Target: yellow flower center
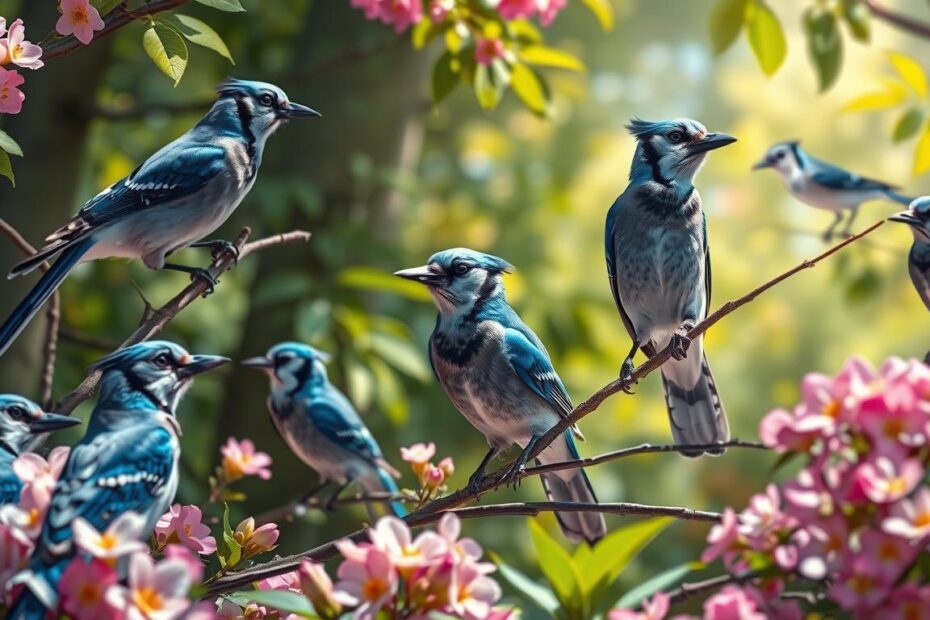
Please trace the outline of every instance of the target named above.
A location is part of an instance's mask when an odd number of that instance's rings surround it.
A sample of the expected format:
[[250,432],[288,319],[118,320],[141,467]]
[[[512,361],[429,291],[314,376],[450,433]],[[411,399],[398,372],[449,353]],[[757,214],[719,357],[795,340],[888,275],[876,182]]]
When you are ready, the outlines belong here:
[[888,493],[897,495],[902,494],[906,491],[907,487],[907,481],[902,477],[897,477],[889,480],[887,484],[887,489]]
[[102,588],[100,584],[90,583],[86,583],[81,585],[77,593],[77,598],[81,605],[82,606],[90,606],[95,604],[100,601],[102,593]]
[[893,562],[898,560],[900,556],[898,547],[892,543],[886,541],[881,544],[878,551],[881,559],[889,562]]
[[223,469],[226,476],[227,480],[231,481],[243,477],[244,474],[244,470],[240,461],[227,456],[223,460]]
[[914,524],[918,527],[925,527],[930,526],[930,512],[921,512],[916,515],[914,519]]
[[134,591],[133,596],[133,600],[136,606],[144,615],[148,616],[153,613],[160,611],[163,607],[163,599],[161,594],[153,588],[149,587],[145,587]]
[[837,400],[832,400],[824,406],[822,411],[823,415],[836,419],[838,417],[841,410],[841,405]]
[[888,419],[883,426],[883,430],[885,435],[891,438],[896,438],[903,433],[905,429],[903,422],[899,419]]
[[362,595],[365,600],[370,601],[374,601],[380,599],[387,593],[389,589],[387,581],[380,577],[370,577],[364,584],[362,590]]
[[854,591],[861,594],[865,593],[871,590],[873,586],[873,580],[869,577],[865,575],[857,575],[850,579],[849,584],[850,588]]
[[80,6],[72,9],[71,14],[71,20],[73,24],[80,24],[85,25],[89,23],[89,16],[86,7]]
[[101,535],[99,543],[101,548],[111,550],[117,546],[118,542],[118,538],[111,533],[108,532]]

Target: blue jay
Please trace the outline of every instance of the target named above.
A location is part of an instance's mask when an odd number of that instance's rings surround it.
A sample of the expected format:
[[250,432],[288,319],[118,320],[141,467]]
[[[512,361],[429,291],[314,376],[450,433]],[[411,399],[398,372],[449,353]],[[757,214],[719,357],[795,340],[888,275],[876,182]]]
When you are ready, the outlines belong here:
[[224,252],[235,253],[235,249],[226,241],[197,241],[221,226],[244,198],[254,184],[267,138],[287,119],[320,116],[313,109],[291,102],[280,88],[267,83],[227,79],[218,88],[218,98],[209,112],[188,132],[154,154],[126,178],[105,189],[86,204],[72,220],[46,238],[46,245],[30,258],[15,266],[9,274],[10,279],[31,272],[44,261],[58,256],[57,260],[0,328],[0,355],[4,352],[73,268],[79,263],[108,257],[139,258],[148,268],[178,270],[206,280],[212,288],[216,283],[208,270],[165,262],[168,255],[187,247],[210,247],[215,257]]
[[[434,254],[425,266],[398,271],[394,275],[426,285],[440,311],[430,340],[429,357],[434,373],[453,404],[471,424],[486,437],[490,449],[469,481],[469,489],[475,493],[491,459],[515,442],[522,447],[522,452],[507,472],[504,483],[516,482],[529,456],[543,435],[573,410],[572,402],[562,382],[556,373],[544,345],[507,302],[501,275],[513,267],[501,258],[463,248],[456,248]],[[547,496],[552,500],[597,503],[593,489],[583,469],[579,468],[543,474],[542,479]],[[569,539],[593,544],[605,534],[606,529],[602,514],[573,512],[556,514],[562,530]],[[584,439],[577,427],[573,426],[541,453],[536,461],[543,463],[563,462],[580,458],[574,438]]]
[[19,502],[22,485],[12,468],[13,461],[20,455],[31,449],[39,435],[73,426],[80,423],[79,419],[55,413],[46,412],[37,404],[21,396],[10,394],[0,394],[0,505]]
[[176,408],[194,376],[228,362],[226,358],[209,355],[192,355],[176,344],[162,341],[150,341],[119,350],[102,359],[93,368],[102,372],[97,405],[91,414],[86,434],[72,449],[54,491],[37,545],[28,568],[12,580],[26,586],[9,611],[8,620],[39,619],[57,607],[57,582],[75,552],[71,542],[71,523],[80,516],[100,532],[121,514],[132,511],[144,517],[147,531],[152,531],[157,520],[173,502],[178,482],[177,473],[180,427],[175,416]]
[[823,235],[824,241],[830,241],[836,228],[843,219],[843,212],[849,210],[849,215],[841,235],[848,236],[862,203],[873,200],[889,200],[907,205],[911,199],[896,193],[896,187],[884,182],[866,178],[810,156],[800,146],[799,141],[789,141],[776,144],[769,149],[763,159],[754,165],[753,170],[771,168],[778,172],[791,194],[800,201],[812,207],[833,211],[835,219]]
[[[273,424],[285,443],[296,456],[320,475],[321,484],[303,497],[303,503],[334,480],[339,486],[326,503],[329,508],[345,487],[356,481],[368,492],[398,493],[394,478],[400,475],[384,458],[381,449],[348,399],[329,382],[325,364],[329,358],[327,354],[308,345],[294,342],[285,342],[272,347],[266,355],[243,360],[244,365],[263,371],[270,377],[271,385],[268,408]],[[404,516],[407,512],[399,501],[390,504],[396,516]]]
[[[692,182],[710,151],[731,144],[736,139],[726,134],[708,132],[702,124],[690,119],[656,122],[633,119],[627,127],[637,140],[628,187],[615,201],[606,218],[605,243],[608,275],[614,300],[633,345],[621,368],[620,378],[628,382],[634,370],[633,358],[639,348],[650,358],[671,343],[673,359],[662,365],[661,371],[673,437],[677,444],[707,444],[728,441],[729,433],[727,419],[703,351],[702,340],[693,343],[685,336],[706,314],[711,292],[711,273],[706,221],[700,197]],[[703,450],[682,451],[686,456],[699,456]],[[723,453],[721,449],[708,451],[713,454]]]
[[914,239],[908,258],[908,266],[910,277],[917,292],[926,307],[930,311],[930,227],[930,196],[924,196],[916,199],[911,203],[909,209],[891,216],[889,220],[907,224],[911,229]]

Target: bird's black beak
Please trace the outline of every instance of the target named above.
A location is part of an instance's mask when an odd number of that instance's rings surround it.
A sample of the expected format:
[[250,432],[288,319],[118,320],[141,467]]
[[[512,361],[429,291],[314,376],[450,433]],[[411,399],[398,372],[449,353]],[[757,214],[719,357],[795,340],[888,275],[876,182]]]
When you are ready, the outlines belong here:
[[193,355],[185,365],[178,369],[177,373],[179,377],[183,379],[190,378],[194,376],[213,369],[229,362],[229,358],[211,355]]
[[42,417],[29,424],[29,432],[33,434],[38,434],[50,432],[74,426],[80,424],[81,420],[73,417],[61,414],[49,412],[43,412]]
[[924,228],[924,223],[912,210],[905,210],[888,217],[888,221],[892,221],[907,224],[913,227]]
[[440,271],[432,269],[427,265],[403,270],[395,272],[393,275],[429,286],[434,286],[445,279],[445,275]]
[[769,157],[765,157],[753,165],[751,169],[754,170],[759,170],[768,168],[773,167],[774,163]]
[[258,356],[243,360],[240,364],[263,371],[268,371],[274,368],[273,361],[263,356]]
[[705,137],[689,146],[688,149],[690,155],[696,155],[720,148],[736,142],[736,138],[727,134],[721,133],[708,133]]
[[309,107],[295,103],[289,103],[280,109],[280,115],[286,119],[319,117],[323,116],[319,112]]

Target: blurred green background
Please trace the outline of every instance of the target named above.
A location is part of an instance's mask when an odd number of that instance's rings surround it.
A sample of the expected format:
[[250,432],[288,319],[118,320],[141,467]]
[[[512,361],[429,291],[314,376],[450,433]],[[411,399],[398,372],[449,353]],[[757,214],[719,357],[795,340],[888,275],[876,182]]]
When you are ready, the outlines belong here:
[[[927,178],[911,178],[912,145],[891,143],[889,115],[841,113],[844,102],[879,85],[888,75],[887,48],[926,57],[927,44],[875,22],[871,45],[846,45],[844,69],[835,88],[820,96],[804,47],[799,15],[808,2],[781,0],[776,4],[790,42],[787,62],[773,78],[764,77],[744,40],[714,59],[706,32],[712,0],[613,0],[617,25],[605,34],[590,13],[574,2],[547,31],[548,44],[578,54],[589,69],[583,74],[549,72],[556,100],[552,119],[539,120],[509,95],[495,112],[480,112],[473,94],[461,88],[435,110],[429,102],[429,71],[438,49],[418,52],[384,25],[368,22],[344,0],[244,0],[248,13],[223,14],[192,4],[183,11],[205,19],[224,36],[238,64],[193,47],[188,74],[175,89],[141,51],[142,26],[135,24],[27,77],[23,114],[4,118],[2,128],[20,141],[27,157],[15,160],[17,189],[0,182],[0,214],[36,244],[86,200],[195,122],[218,81],[228,75],[274,81],[296,100],[322,111],[323,119],[286,126],[270,141],[258,183],[220,235],[230,238],[246,223],[260,236],[302,227],[315,233],[309,245],[277,248],[256,255],[223,277],[215,295],[184,310],[163,335],[197,352],[221,353],[241,360],[287,338],[308,341],[334,354],[329,374],[357,405],[389,458],[398,465],[400,445],[433,440],[459,467],[450,486],[461,487],[486,450],[483,440],[450,405],[429,371],[425,348],[436,314],[423,292],[387,277],[395,269],[422,264],[435,250],[464,245],[503,256],[519,269],[506,279],[511,302],[547,345],[558,371],[577,402],[615,378],[630,343],[614,309],[606,278],[602,243],[605,212],[624,187],[634,144],[623,125],[634,115],[650,119],[687,116],[740,138],[738,144],[714,153],[697,181],[708,213],[714,277],[714,308],[822,249],[819,235],[833,216],[796,203],[773,172],[750,172],[750,167],[774,141],[800,137],[810,152],[856,171],[902,185],[910,196],[930,190]],[[893,222],[822,266],[798,275],[711,329],[706,347],[736,438],[755,439],[759,420],[770,409],[795,403],[800,379],[807,371],[835,372],[848,354],[860,353],[875,363],[890,355],[922,357],[930,345],[930,319],[906,276],[910,232]],[[227,437],[251,438],[274,458],[272,481],[240,484],[250,499],[233,507],[234,517],[257,513],[297,497],[317,480],[280,442],[265,412],[266,379],[233,364],[198,381],[180,411],[185,437],[180,502],[206,505],[208,476]],[[690,460],[673,455],[640,456],[588,470],[601,500],[681,505],[710,510],[741,504],[770,477],[775,458],[762,452],[732,450],[723,458]],[[141,264],[110,261],[80,268],[62,288],[63,327],[106,344],[120,342],[138,323],[144,307],[134,285],[157,307],[187,283],[183,275],[148,272]],[[635,396],[615,396],[583,421],[585,455],[670,438],[657,376],[641,383]],[[699,555],[708,526],[680,523],[671,526],[624,577],[632,582]],[[41,316],[0,361],[0,388],[36,397],[44,322]],[[530,538],[522,517],[468,522],[464,531],[534,575]],[[279,553],[297,552],[357,528],[365,513],[351,508],[286,526]],[[104,350],[63,338],[55,381],[56,398],[73,388]],[[55,23],[54,1],[0,1],[0,15],[23,17],[33,41]],[[7,315],[34,281],[28,278],[3,283],[0,312]],[[893,213],[895,205],[875,203],[863,208],[858,227]],[[0,265],[11,266],[21,255],[0,241]],[[527,500],[543,497],[539,485],[530,481],[516,495]],[[192,264],[208,260],[204,252],[188,251],[181,258]],[[925,2],[887,3],[926,14]],[[481,501],[513,501],[509,489]]]

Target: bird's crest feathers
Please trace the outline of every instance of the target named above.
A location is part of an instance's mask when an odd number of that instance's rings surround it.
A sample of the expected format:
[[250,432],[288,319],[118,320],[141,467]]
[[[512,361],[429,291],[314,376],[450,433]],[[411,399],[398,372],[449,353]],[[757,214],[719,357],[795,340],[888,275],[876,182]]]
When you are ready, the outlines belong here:
[[480,252],[467,248],[453,248],[436,253],[429,258],[429,264],[435,263],[445,268],[451,267],[454,262],[464,262],[487,271],[495,273],[511,273],[514,269],[513,265],[501,258],[496,256]]

